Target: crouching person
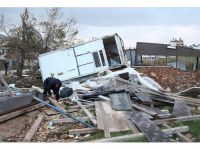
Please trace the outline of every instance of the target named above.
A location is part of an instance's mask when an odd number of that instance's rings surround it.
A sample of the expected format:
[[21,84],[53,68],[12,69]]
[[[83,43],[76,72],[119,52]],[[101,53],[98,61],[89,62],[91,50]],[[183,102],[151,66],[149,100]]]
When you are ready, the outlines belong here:
[[55,96],[55,99],[58,101],[60,97],[59,92],[59,90],[62,85],[61,81],[58,79],[51,77],[49,77],[45,79],[43,84],[44,92],[43,91],[44,96],[47,96],[47,92],[48,93],[50,97],[51,95],[51,91],[52,89]]

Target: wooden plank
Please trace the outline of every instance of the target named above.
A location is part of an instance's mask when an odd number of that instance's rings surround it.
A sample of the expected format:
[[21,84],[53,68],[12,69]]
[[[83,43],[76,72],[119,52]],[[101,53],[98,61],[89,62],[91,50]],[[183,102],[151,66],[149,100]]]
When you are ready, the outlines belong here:
[[12,95],[12,91],[4,79],[0,73],[0,80],[4,85],[9,92],[11,96]]
[[[80,111],[80,109],[81,109],[79,105],[78,104],[75,108],[71,107],[70,106],[68,110],[66,110],[66,112],[70,113]],[[95,106],[95,104],[91,104],[87,105],[82,105],[86,107],[84,108],[94,108]],[[77,107],[77,108],[76,109],[76,107]],[[79,108],[78,109],[78,107],[79,107]]]
[[30,89],[30,91],[36,91],[42,94],[44,90],[38,87],[33,85]]
[[95,126],[97,123],[97,122],[95,118],[83,105],[78,101],[77,102],[77,103],[85,113],[90,119],[93,123]]
[[[75,120],[71,118],[63,118],[61,119],[55,119],[51,121],[53,124],[66,123],[71,123],[75,122]],[[81,120],[85,122],[86,121],[90,121],[89,117],[79,117],[81,118],[77,118],[77,119]]]
[[139,110],[136,112],[138,112],[143,116],[151,120],[155,118],[153,117],[149,114],[145,112]]
[[44,107],[46,108],[41,111],[44,111],[47,116],[50,116],[59,114],[60,113],[52,109],[50,109],[46,107]]
[[[108,120],[105,122],[108,122],[108,127],[110,132],[125,131],[130,130],[130,126],[129,126],[127,118],[124,113],[124,111],[116,111],[111,108],[111,106],[110,102],[106,101],[100,101],[101,105],[99,107],[95,107],[96,111],[96,112],[98,123],[103,121],[103,119]],[[102,123],[101,123],[97,125],[98,129],[104,130],[104,127]],[[102,116],[102,112],[104,112],[103,114]],[[102,117],[99,117],[100,116]]]
[[65,111],[69,113],[75,112],[79,112],[81,110],[79,109],[70,109],[68,110]]
[[32,94],[22,94],[24,95],[14,96],[10,96],[0,97],[0,115],[2,115],[10,112],[15,111],[20,109],[31,105],[32,103],[33,97],[32,99]]
[[[143,133],[135,133],[137,134],[133,134],[120,136],[110,138],[97,140],[91,141],[92,142],[126,142],[131,140],[132,141],[137,140],[139,138],[143,138],[145,137]],[[189,131],[189,127],[187,126],[180,126],[182,127],[178,127],[167,129],[163,129],[162,132],[164,132],[165,135],[170,135],[178,133],[187,132]]]
[[138,128],[142,131],[148,140],[148,141],[153,142],[167,142],[171,141],[169,139],[160,129],[154,122],[150,120],[146,117],[141,114],[142,113],[137,112],[133,112],[131,113],[130,114],[130,120],[135,123]]
[[111,137],[110,132],[109,125],[108,124],[109,120],[107,120],[107,117],[105,113],[102,108],[103,106],[101,101],[99,104],[100,113],[102,116],[102,120],[104,133],[104,137],[107,138]]
[[50,97],[46,98],[55,106],[61,110],[65,112],[66,112],[66,111],[62,106],[57,103],[57,101]]
[[164,119],[158,120],[154,120],[155,123],[159,125],[164,124],[178,122],[190,121],[195,120],[200,120],[200,115],[195,115],[191,116],[182,117],[174,118]]
[[[180,141],[187,142],[193,142],[181,133],[177,133],[177,135],[179,138],[180,139],[182,140]],[[168,126],[170,125],[164,124],[162,125],[170,129],[173,127]]]
[[137,104],[136,103],[132,104],[133,107],[140,110],[145,112],[153,116],[157,115],[157,113],[156,112],[149,109],[148,108],[148,107],[141,104]]
[[44,117],[44,115],[42,114],[40,114],[35,122],[29,131],[26,135],[23,141],[24,142],[30,142],[37,130],[38,130],[39,126],[41,123]]
[[179,95],[184,96],[196,96],[200,95],[200,87],[193,87],[189,88],[178,93]]
[[81,129],[73,129],[69,130],[69,135],[77,135],[86,134],[95,133],[100,131],[102,131],[96,128],[83,128]]
[[140,132],[136,126],[132,121],[128,120],[129,125],[131,128],[133,133],[140,133]]
[[164,93],[170,98],[172,98],[178,100],[182,100],[186,101],[187,104],[188,102],[191,103],[198,104],[199,106],[200,102],[200,99],[188,97],[180,96],[173,93]]
[[102,95],[100,95],[97,97],[103,100],[110,101],[110,98],[107,97]]
[[103,117],[105,119],[104,115],[104,111],[102,114],[102,111],[100,107],[100,101],[95,101],[95,107],[97,122],[97,128],[100,129],[104,130],[104,126]]
[[151,98],[144,93],[138,90],[136,90],[136,88],[132,86],[129,86],[127,90],[131,93],[133,93],[133,94],[137,96],[135,97],[137,97],[144,103],[151,103],[152,102]]
[[18,116],[29,112],[37,109],[44,106],[44,104],[40,104],[42,103],[38,104],[28,107],[15,111],[4,115],[0,116],[0,124],[2,122]]

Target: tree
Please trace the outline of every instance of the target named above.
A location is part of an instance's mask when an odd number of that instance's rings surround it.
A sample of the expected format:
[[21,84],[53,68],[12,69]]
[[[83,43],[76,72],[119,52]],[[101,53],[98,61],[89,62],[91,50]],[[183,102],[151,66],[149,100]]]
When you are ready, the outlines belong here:
[[60,48],[66,47],[77,42],[77,38],[75,41],[75,37],[78,33],[78,29],[76,20],[72,17],[67,19],[63,21],[62,18],[61,8],[53,8],[49,10],[47,12],[46,20],[45,18],[43,22],[38,23],[36,18],[30,13],[29,14],[28,9],[25,9],[24,13],[20,15],[21,19],[21,24],[17,26],[15,25],[9,28],[7,32],[7,37],[3,42],[4,47],[9,55],[14,54],[15,57],[16,55],[17,65],[17,75],[20,76],[22,75],[22,71],[24,68],[25,60],[31,60],[32,57],[35,57],[35,61],[40,53],[43,53]]
[[62,18],[61,8],[53,8],[49,10],[47,10],[47,15],[45,20],[40,23],[41,31],[42,29],[43,45],[42,53],[46,53],[46,52],[54,50],[61,47],[66,47],[70,44],[74,42],[73,41],[75,37],[78,33],[77,21],[72,17],[67,19],[63,21]]
[[29,59],[30,58],[29,56],[34,53],[34,54],[38,52],[39,49],[41,49],[42,42],[42,38],[40,34],[36,29],[35,27],[36,25],[36,18],[32,15],[29,13],[27,9],[25,9],[24,13],[20,15],[21,19],[21,23],[19,26],[15,26],[9,29],[9,30],[7,33],[7,37],[4,41],[5,48],[7,49],[8,54],[13,54],[16,56],[17,68],[17,75],[20,76],[22,75],[22,72],[24,68],[24,65],[25,59]]

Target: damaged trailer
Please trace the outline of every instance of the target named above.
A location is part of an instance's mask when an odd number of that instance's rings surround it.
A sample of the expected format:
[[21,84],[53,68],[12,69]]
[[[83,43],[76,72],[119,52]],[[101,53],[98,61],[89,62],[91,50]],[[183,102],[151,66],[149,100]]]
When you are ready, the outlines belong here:
[[39,63],[42,76],[43,80],[48,77],[52,76],[61,80],[61,81],[65,81],[82,77],[88,76],[108,69],[122,66],[127,65],[127,61],[124,55],[124,47],[122,39],[117,35],[119,34],[115,34],[110,36],[105,36],[100,39],[99,39],[78,45],[77,46],[66,49],[59,49],[54,51],[39,55]]

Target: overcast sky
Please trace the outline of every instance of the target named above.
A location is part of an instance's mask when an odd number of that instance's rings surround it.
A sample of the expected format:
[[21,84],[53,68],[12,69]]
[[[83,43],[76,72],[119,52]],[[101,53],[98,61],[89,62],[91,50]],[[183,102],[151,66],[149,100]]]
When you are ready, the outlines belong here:
[[[73,16],[78,22],[80,31],[78,37],[87,40],[93,37],[100,37],[106,35],[117,33],[121,36],[124,41],[126,48],[135,47],[136,42],[145,42],[168,43],[174,37],[178,38],[182,37],[186,45],[196,44],[200,43],[200,8],[61,8],[64,13],[63,18],[70,16]],[[0,14],[5,14],[5,20],[7,24],[18,23],[20,19],[19,14],[23,12],[24,8],[0,8]],[[43,17],[47,8],[29,8],[30,12],[38,18],[42,19],[42,15]]]

